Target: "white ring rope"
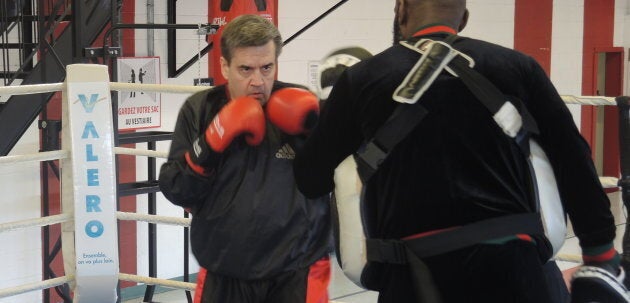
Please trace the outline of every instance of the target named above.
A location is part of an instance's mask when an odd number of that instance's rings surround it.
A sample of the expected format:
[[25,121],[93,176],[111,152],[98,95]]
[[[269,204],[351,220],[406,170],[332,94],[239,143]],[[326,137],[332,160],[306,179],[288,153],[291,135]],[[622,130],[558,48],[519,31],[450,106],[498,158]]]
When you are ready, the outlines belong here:
[[148,277],[141,276],[121,273],[119,275],[119,280],[139,283],[143,283],[149,285],[158,285],[167,287],[171,288],[189,290],[194,291],[196,287],[195,283],[182,282]]
[[126,212],[117,212],[117,217],[119,220],[134,221],[139,221],[151,223],[155,223],[171,225],[179,226],[188,227],[190,226],[191,218],[184,218],[172,217],[153,215],[141,214]]
[[[38,226],[45,226],[72,221],[72,216],[69,214],[59,214],[38,218],[28,219],[3,223],[0,224],[0,232],[4,232],[19,229]],[[117,212],[117,219],[129,221],[133,220],[151,223],[156,223],[179,226],[188,227],[190,226],[191,218],[183,218],[162,216],[141,214],[125,212]]]
[[[114,150],[116,154],[123,155],[128,155],[143,156],[159,158],[168,158],[168,152],[156,151],[141,149],[128,148],[120,147],[115,147]],[[614,177],[599,177],[600,182],[604,188],[615,188],[619,187],[618,183],[619,179]]]
[[[122,92],[142,91],[147,92],[152,92],[173,93],[186,94],[199,92],[211,88],[210,86],[175,85],[157,84],[143,84],[119,82],[110,82],[109,89]],[[614,97],[589,96],[560,95],[563,101],[568,104],[595,105],[617,105]]]
[[583,263],[582,257],[581,255],[569,254],[557,254],[554,258],[554,260],[559,261],[569,262],[574,263],[579,263],[579,264]]
[[566,95],[562,95],[561,97],[563,101],[567,104],[593,105],[612,105],[616,106],[617,104],[614,97],[594,96],[580,96]]
[[167,158],[168,156],[168,152],[156,151],[143,149],[139,149],[120,147],[114,147],[114,152],[119,155],[129,155],[142,156],[158,158]]
[[619,187],[619,179],[614,177],[599,177],[600,183],[601,183],[603,188],[615,188]]
[[45,289],[54,287],[68,283],[74,281],[74,277],[71,275],[69,275],[38,282],[30,283],[14,287],[4,289],[0,289],[0,298],[17,295],[32,291]]
[[53,83],[51,84],[42,84],[26,85],[8,86],[4,86],[0,87],[0,95],[23,95],[41,93],[45,93],[61,91],[64,87],[64,83]]
[[[138,91],[168,93],[190,94],[209,89],[210,86],[171,85],[161,84],[144,84],[117,82],[110,82],[110,89],[115,91],[126,92]],[[53,92],[61,91],[64,87],[64,83],[53,83],[51,84],[39,84],[27,85],[5,86],[0,86],[0,96],[22,95]]]
[[110,82],[110,89],[115,91],[124,92],[129,92],[138,91],[149,92],[172,93],[189,94],[209,89],[209,86],[201,86],[179,85],[152,84],[125,83],[123,82]]
[[[145,84],[116,82],[110,82],[110,89],[115,91],[124,92],[140,91],[149,92],[177,93],[186,94],[190,94],[209,89],[209,86],[172,85],[162,84]],[[64,83],[53,83],[51,84],[42,84],[28,85],[8,86],[0,87],[0,95],[18,95],[53,92],[63,90]],[[568,104],[595,105],[616,105],[615,97],[561,95],[562,100]]]
[[11,231],[13,230],[25,228],[37,226],[46,226],[70,221],[72,218],[71,214],[59,214],[45,217],[30,219],[4,223],[0,223],[0,232]]
[[32,154],[19,155],[9,156],[4,156],[0,157],[0,164],[13,163],[27,162],[38,161],[45,161],[63,159],[68,158],[70,152],[63,150],[58,150],[56,151],[51,151],[43,152]]

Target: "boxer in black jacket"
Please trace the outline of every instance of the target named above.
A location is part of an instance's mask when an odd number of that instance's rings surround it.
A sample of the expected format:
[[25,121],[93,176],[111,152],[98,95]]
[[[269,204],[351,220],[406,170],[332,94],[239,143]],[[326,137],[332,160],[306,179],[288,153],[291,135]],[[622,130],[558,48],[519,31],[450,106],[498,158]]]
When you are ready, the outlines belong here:
[[311,302],[327,301],[327,287],[329,279],[328,250],[330,239],[329,199],[327,195],[308,200],[296,188],[292,168],[295,151],[303,145],[306,133],[316,120],[319,109],[318,99],[312,93],[300,86],[275,80],[277,61],[282,45],[281,37],[275,26],[265,18],[255,15],[242,15],[229,22],[224,29],[221,38],[221,71],[228,83],[193,95],[182,105],[176,124],[167,162],[162,165],[159,178],[160,189],[168,200],[192,211],[191,245],[194,255],[201,266],[195,302],[210,303],[240,302],[245,303],[290,303],[307,302],[307,292]]
[[[428,111],[422,122],[393,150],[364,187],[367,206],[364,216],[373,223],[372,237],[383,239],[398,239],[435,234],[465,225],[506,215],[535,212],[534,198],[527,185],[529,176],[527,163],[514,142],[504,135],[487,110],[459,79],[443,72],[419,100]],[[475,39],[460,37],[452,44],[454,48],[471,57],[475,63],[474,68],[488,79],[506,95],[522,101],[537,123],[541,133],[536,138],[546,152],[556,176],[561,197],[581,246],[585,265],[602,269],[615,278],[620,275],[619,255],[613,246],[615,227],[609,201],[601,186],[591,158],[590,148],[577,129],[570,113],[544,71],[534,59],[516,51]],[[392,94],[419,59],[419,53],[396,43],[392,47],[347,69],[335,85],[322,111],[319,123],[296,158],[294,168],[299,189],[308,197],[318,197],[334,189],[333,173],[340,162],[353,153],[385,122],[396,106]],[[551,254],[550,242],[541,234],[516,234],[508,238],[492,239],[471,246],[424,259],[444,302],[553,302],[553,297],[545,279],[544,266]],[[442,40],[461,31],[466,25],[468,14],[465,0],[397,0],[395,8],[396,40],[413,42],[423,38]],[[384,264],[378,280],[379,302],[416,302],[408,265]],[[577,279],[592,279],[603,281],[598,277],[585,275]]]

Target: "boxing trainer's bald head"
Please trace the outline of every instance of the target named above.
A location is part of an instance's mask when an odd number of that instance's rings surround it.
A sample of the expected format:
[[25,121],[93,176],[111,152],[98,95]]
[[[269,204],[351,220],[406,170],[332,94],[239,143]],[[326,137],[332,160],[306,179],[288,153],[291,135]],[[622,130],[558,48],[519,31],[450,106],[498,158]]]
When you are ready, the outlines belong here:
[[467,22],[468,14],[466,7],[466,0],[396,0],[396,4],[395,8],[396,18],[395,22],[397,22],[400,29],[400,34],[404,37],[408,37],[413,34],[415,30],[425,25],[437,23],[448,25],[459,31],[463,30]]

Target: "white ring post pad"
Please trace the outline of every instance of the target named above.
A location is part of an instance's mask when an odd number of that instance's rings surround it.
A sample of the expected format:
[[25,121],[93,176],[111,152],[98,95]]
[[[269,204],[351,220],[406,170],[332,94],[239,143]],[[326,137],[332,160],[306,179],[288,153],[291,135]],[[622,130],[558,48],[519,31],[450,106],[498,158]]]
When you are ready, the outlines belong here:
[[[62,211],[74,214],[74,222],[62,227],[64,248],[64,259],[66,274],[74,272],[76,280],[74,287],[74,302],[116,302],[117,297],[116,290],[119,268],[117,222],[116,215],[116,178],[115,170],[113,121],[108,69],[105,65],[87,64],[73,64],[67,66],[66,88],[63,97],[62,137],[63,149],[70,151],[71,157],[62,161]],[[74,247],[72,247],[72,238],[74,238]]]

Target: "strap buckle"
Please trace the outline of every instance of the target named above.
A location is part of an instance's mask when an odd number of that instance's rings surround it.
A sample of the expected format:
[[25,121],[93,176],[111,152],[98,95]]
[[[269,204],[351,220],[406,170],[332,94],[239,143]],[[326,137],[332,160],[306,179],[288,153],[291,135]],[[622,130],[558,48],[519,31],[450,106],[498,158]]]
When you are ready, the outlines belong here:
[[371,140],[365,144],[357,153],[358,157],[366,164],[372,168],[372,169],[377,170],[380,165],[384,160],[387,156],[389,154],[377,145],[374,141],[375,140]]
[[367,260],[370,261],[385,263],[390,264],[407,264],[406,246],[404,242],[400,240],[382,239],[366,239]]

